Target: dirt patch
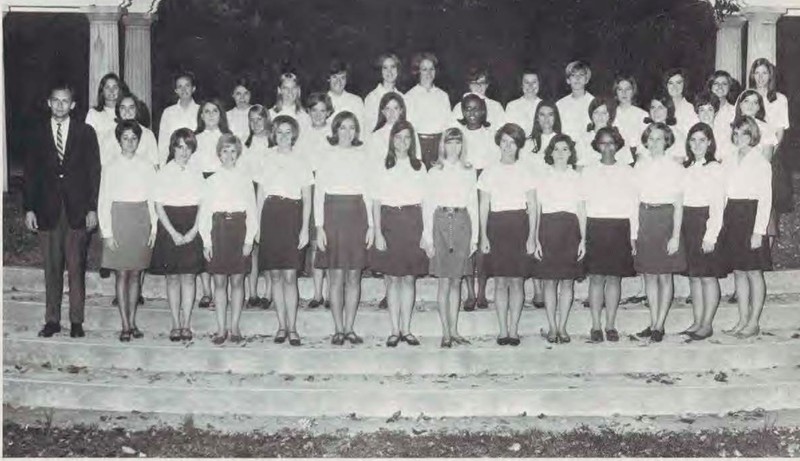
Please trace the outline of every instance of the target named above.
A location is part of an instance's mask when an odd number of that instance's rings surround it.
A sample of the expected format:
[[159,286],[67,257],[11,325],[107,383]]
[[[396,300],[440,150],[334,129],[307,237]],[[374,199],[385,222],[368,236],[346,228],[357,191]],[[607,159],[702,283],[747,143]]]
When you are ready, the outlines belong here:
[[582,428],[561,433],[534,430],[509,433],[479,432],[409,434],[385,430],[369,434],[334,434],[316,435],[303,431],[285,430],[270,434],[259,433],[225,434],[195,428],[188,419],[183,428],[153,428],[149,430],[130,432],[121,427],[111,430],[101,430],[95,427],[79,426],[67,428],[45,427],[26,427],[13,423],[4,423],[4,455],[15,457],[31,456],[46,457],[82,456],[95,457],[140,456],[155,457],[476,457],[609,457],[616,456],[657,457],[778,456],[787,457],[799,454],[800,429],[766,429],[746,431],[718,431],[642,433]]

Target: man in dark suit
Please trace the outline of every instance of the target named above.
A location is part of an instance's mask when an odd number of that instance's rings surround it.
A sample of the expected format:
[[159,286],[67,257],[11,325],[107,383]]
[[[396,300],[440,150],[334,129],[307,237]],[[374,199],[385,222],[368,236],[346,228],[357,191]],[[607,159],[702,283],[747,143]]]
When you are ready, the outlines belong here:
[[40,234],[45,268],[46,301],[45,324],[38,336],[49,337],[61,330],[61,306],[64,280],[63,275],[65,263],[68,271],[71,337],[83,337],[86,258],[89,232],[97,226],[97,202],[101,170],[97,138],[92,127],[69,116],[75,106],[73,89],[68,85],[56,85],[51,89],[48,101],[51,117],[36,127],[36,131],[30,138],[31,145],[25,159],[24,208],[26,212],[25,221],[27,229]]

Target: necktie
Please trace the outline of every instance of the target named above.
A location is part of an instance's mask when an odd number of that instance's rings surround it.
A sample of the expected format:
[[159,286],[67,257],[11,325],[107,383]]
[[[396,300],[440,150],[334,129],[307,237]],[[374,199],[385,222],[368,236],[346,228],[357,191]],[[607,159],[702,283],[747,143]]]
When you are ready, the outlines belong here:
[[59,162],[63,162],[64,158],[64,147],[63,143],[62,124],[57,122],[56,145],[58,153]]

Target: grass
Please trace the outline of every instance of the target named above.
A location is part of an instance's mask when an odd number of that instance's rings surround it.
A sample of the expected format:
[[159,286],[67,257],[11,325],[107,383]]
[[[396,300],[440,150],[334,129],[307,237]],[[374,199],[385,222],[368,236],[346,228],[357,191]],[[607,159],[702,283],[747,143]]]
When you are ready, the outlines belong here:
[[722,430],[646,433],[582,428],[567,432],[557,433],[535,430],[513,433],[470,432],[450,433],[441,432],[416,435],[385,430],[366,434],[339,434],[313,435],[304,431],[284,430],[274,433],[225,434],[188,427],[183,429],[154,428],[144,431],[129,432],[122,428],[101,431],[95,427],[43,428],[23,427],[14,423],[5,423],[3,427],[3,451],[5,456],[72,457],[107,457],[124,456],[173,457],[437,457],[697,457],[739,456],[751,457],[796,456],[800,439],[800,429],[764,429],[745,431]]

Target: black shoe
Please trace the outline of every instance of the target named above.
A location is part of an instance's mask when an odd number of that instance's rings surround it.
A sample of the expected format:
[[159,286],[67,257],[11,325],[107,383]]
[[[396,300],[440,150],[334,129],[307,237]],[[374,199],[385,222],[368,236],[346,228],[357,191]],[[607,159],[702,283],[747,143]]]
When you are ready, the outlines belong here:
[[111,302],[112,306],[117,306],[119,305],[118,300],[119,299],[115,296]]
[[738,298],[735,292],[732,294],[731,294],[727,301],[730,304],[737,304],[738,302]]
[[520,345],[521,343],[521,341],[519,337],[507,337],[506,339],[508,345],[513,346],[515,347]]
[[464,301],[463,306],[463,310],[466,312],[470,312],[475,310],[476,304],[476,300],[473,298],[469,298]]
[[39,331],[38,336],[47,338],[52,337],[55,333],[59,333],[61,331],[61,327],[59,323],[53,322],[47,322],[42,329]]
[[82,327],[82,323],[71,323],[70,337],[74,338],[78,338],[85,337],[85,333]]
[[665,333],[664,330],[652,330],[652,333],[651,340],[655,342],[661,342]]
[[323,305],[324,303],[324,299],[316,300],[318,299],[311,299],[308,303],[307,307],[310,309],[314,309],[319,307]]
[[546,308],[545,307],[545,303],[543,302],[537,301],[533,301],[533,306],[538,309]]
[[637,333],[636,332],[636,336],[642,338],[651,337],[653,333],[653,331],[648,325],[648,327],[641,331]]
[[145,301],[145,299],[140,295],[137,300],[137,305],[144,305]]
[[598,329],[592,329],[590,332],[590,341],[594,343],[599,343],[604,341],[602,330]]
[[260,307],[265,310],[270,308],[273,302],[271,299],[264,297],[263,298],[259,298],[260,302]]
[[501,346],[504,346],[510,344],[509,340],[512,338],[506,337],[498,337],[496,340],[497,344]]
[[257,308],[262,306],[262,304],[261,299],[255,296],[252,296],[247,299],[246,306],[246,308]]
[[330,309],[331,306],[330,301],[329,299],[325,299],[323,304],[326,309]]
[[378,307],[380,309],[388,309],[388,301],[386,297],[385,297],[379,302]]
[[489,306],[488,301],[487,299],[483,298],[484,299],[479,299],[476,304],[476,307],[479,309],[488,309]]
[[111,274],[111,270],[106,268],[100,268],[99,271],[99,275],[101,279],[105,279],[110,278]]

